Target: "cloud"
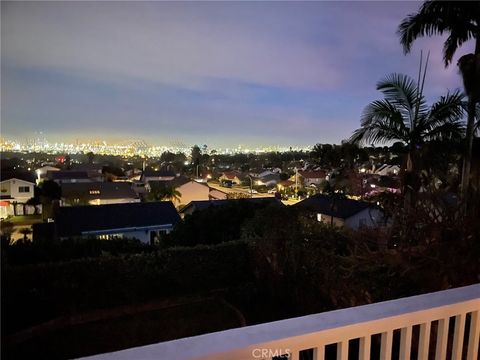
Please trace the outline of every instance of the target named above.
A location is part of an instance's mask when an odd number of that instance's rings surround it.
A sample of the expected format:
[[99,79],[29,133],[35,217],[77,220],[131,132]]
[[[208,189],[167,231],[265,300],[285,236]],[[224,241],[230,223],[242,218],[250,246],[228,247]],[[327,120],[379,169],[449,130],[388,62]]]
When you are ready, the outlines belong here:
[[157,3],[112,3],[106,2],[88,3],[53,2],[49,3],[21,3],[5,6],[2,16],[4,34],[2,56],[9,63],[25,67],[41,67],[69,72],[98,79],[117,80],[122,78],[147,80],[194,89],[200,87],[205,80],[211,78],[222,78],[273,86],[317,88],[330,87],[338,81],[341,72],[333,66],[331,49],[320,46],[312,47],[300,41],[289,42],[287,28],[273,31],[259,23],[233,21],[235,6],[215,6],[211,12],[207,11],[212,5]]
[[426,94],[435,97],[462,85],[455,64],[445,70],[441,57],[442,37],[421,39],[416,42],[410,55],[404,56],[395,31],[402,18],[417,9],[418,2],[362,2],[354,2],[83,2],[2,2],[2,123],[4,133],[22,134],[31,129],[42,129],[52,133],[131,134],[164,140],[171,136],[191,139],[200,138],[223,143],[233,140],[301,143],[336,142],[348,137],[358,125],[362,107],[381,95],[375,90],[375,82],[392,72],[401,72],[416,77],[420,49],[431,50]]

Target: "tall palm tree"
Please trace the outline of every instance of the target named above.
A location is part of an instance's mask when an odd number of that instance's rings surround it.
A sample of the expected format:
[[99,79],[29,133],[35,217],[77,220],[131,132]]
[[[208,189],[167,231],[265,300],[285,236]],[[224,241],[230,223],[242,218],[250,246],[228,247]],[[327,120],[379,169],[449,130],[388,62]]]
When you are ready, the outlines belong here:
[[[462,138],[463,128],[461,121],[463,114],[462,101],[464,96],[458,91],[441,96],[432,106],[428,107],[422,92],[423,85],[416,83],[411,77],[401,74],[392,74],[377,83],[377,87],[384,95],[384,99],[372,102],[364,110],[361,120],[361,127],[354,132],[349,141],[356,143],[364,143],[371,144],[398,141],[402,142],[408,149],[408,155],[406,165],[402,165],[402,169],[410,178],[414,177],[418,169],[418,156],[420,144],[433,140],[446,140]],[[403,186],[406,191],[409,184],[407,183]]]
[[475,132],[475,112],[476,104],[480,102],[480,1],[452,1],[430,0],[424,2],[417,13],[408,15],[399,26],[398,33],[400,37],[400,41],[404,48],[405,53],[409,52],[413,43],[418,37],[447,34],[449,35],[444,43],[443,56],[446,67],[450,64],[457,49],[468,40],[475,39],[475,53],[462,56],[459,60],[458,64],[463,80],[465,91],[468,97],[467,111],[468,115],[466,133],[466,141],[462,179],[462,191],[466,192],[469,187],[473,137]]

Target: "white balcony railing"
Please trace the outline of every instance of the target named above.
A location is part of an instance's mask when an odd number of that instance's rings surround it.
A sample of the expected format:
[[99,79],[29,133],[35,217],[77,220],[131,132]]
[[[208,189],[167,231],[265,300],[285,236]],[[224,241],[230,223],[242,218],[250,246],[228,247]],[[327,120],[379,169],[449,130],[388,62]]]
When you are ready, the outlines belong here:
[[338,360],[347,360],[349,356],[349,341],[356,341],[358,346],[354,347],[352,342],[351,349],[358,351],[358,358],[364,360],[371,358],[373,346],[372,336],[379,337],[380,359],[391,359],[394,352],[402,359],[416,358],[421,359],[459,359],[478,360],[480,329],[480,284],[378,303],[235,329],[145,346],[88,357],[97,360],[116,359],[120,360],[187,359],[217,359],[240,360],[270,359],[281,354],[290,354],[285,358],[299,360],[300,352],[308,349],[314,360],[324,359],[326,345],[336,344],[336,356]]

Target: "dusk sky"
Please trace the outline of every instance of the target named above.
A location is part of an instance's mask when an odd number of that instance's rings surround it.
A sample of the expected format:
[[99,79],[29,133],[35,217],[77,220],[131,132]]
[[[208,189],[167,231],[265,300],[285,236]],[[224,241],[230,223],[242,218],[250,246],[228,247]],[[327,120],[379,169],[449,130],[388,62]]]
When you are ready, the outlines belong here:
[[451,67],[444,69],[441,52],[442,38],[422,39],[416,42],[411,53],[405,57],[395,31],[402,18],[418,9],[420,2],[212,2],[208,3],[196,2],[1,2],[1,101],[2,136],[23,140],[42,130],[50,141],[97,139],[116,141],[143,139],[149,144],[168,145],[175,141],[213,146],[254,145],[312,145],[316,143],[337,143],[349,137],[357,126],[364,106],[382,95],[374,89],[376,82],[389,73],[398,72],[416,76],[421,49],[431,52],[425,93],[431,99],[462,86],[455,62],[461,55],[472,51],[473,43],[466,44],[456,55]]

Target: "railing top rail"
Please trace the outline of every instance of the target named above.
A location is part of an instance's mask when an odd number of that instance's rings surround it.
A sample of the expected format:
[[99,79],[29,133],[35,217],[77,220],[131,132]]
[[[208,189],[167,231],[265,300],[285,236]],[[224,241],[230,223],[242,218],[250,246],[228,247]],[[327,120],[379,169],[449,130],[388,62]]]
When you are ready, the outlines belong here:
[[267,323],[228,330],[192,337],[186,338],[92,356],[84,359],[98,360],[117,359],[123,360],[138,359],[186,359],[220,353],[244,347],[302,335],[376,320],[455,304],[480,299],[480,283],[469,286],[371,304],[310,315]]

